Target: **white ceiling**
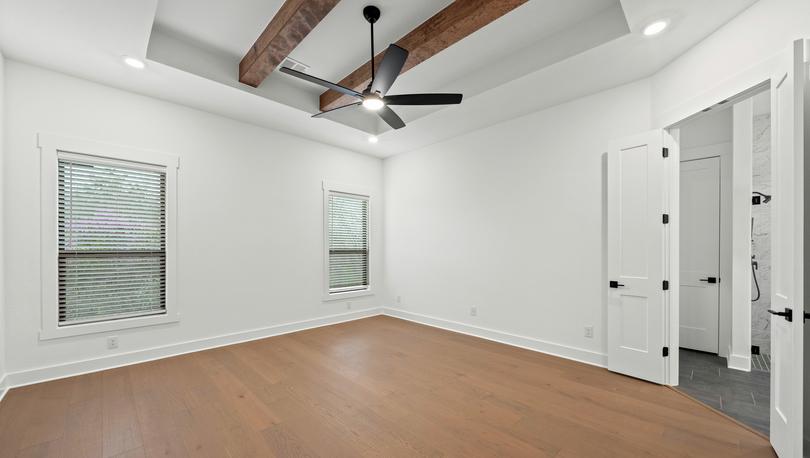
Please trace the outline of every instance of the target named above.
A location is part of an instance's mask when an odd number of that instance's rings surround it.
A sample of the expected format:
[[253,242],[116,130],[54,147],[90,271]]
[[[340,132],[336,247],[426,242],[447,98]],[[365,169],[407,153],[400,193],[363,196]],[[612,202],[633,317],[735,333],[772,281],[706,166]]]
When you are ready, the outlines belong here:
[[[281,4],[282,0],[86,0],[0,0],[0,47],[8,58],[41,66],[127,90],[167,100],[361,152],[385,157],[414,149],[578,97],[649,76],[756,1],[749,0],[620,0],[533,0],[401,76],[391,93],[459,90],[466,94],[463,104],[442,109],[419,108],[399,109],[408,127],[390,132],[366,112],[345,113],[333,121],[309,119],[316,110],[319,90],[275,72],[256,90],[237,83],[237,63]],[[360,13],[365,0],[343,0],[290,56],[311,66],[309,73],[336,81],[368,59],[368,32]],[[450,0],[379,0],[383,16],[375,29],[378,49],[400,37],[445,6]],[[665,17],[673,22],[669,30],[654,39],[642,36],[640,31],[650,20]],[[147,69],[138,72],[121,65],[121,55],[149,56]],[[378,145],[368,145],[366,132],[381,133]]]
[[[559,60],[627,33],[628,28],[618,0],[532,0],[408,72],[392,87],[392,93],[411,93],[444,91],[461,92],[469,97],[541,67],[550,61]],[[200,1],[184,0],[161,0],[158,6],[148,57],[165,64],[210,78],[214,69],[229,69],[227,73],[220,72],[214,79],[223,82],[233,81],[234,62],[238,62],[264,27],[254,17],[270,17],[267,6],[250,0],[236,0],[225,8],[215,5],[210,8],[199,8]],[[369,27],[361,13],[368,0],[342,0],[289,56],[309,66],[308,73],[332,81],[339,81],[370,58]],[[378,0],[374,3],[382,10],[382,16],[375,26],[375,50],[380,51],[450,4],[451,0]],[[313,113],[318,111],[317,100],[323,89],[318,86],[275,72],[253,93]],[[333,120],[375,135],[391,129],[376,116],[356,108],[328,115]],[[554,46],[547,46],[548,40],[596,16],[601,16],[595,27],[581,27],[574,40],[558,40]],[[411,121],[436,111],[443,107],[396,107],[406,121]],[[206,52],[214,55],[189,61],[188,55]],[[249,24],[250,34],[239,30],[240,24]],[[215,32],[210,31],[219,20],[220,26]],[[252,89],[235,85],[244,90]]]
[[194,42],[199,45],[240,59],[255,41],[284,2],[284,0],[238,0],[201,2],[197,0],[162,0],[157,3],[155,23],[178,36]]

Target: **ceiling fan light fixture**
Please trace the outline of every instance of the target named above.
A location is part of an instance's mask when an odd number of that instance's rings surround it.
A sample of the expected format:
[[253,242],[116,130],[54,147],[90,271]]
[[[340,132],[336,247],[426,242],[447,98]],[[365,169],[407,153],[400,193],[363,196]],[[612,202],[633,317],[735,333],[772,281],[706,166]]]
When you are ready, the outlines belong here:
[[379,110],[385,105],[381,98],[372,96],[368,96],[370,97],[365,97],[362,103],[362,106],[367,109],[373,111]]
[[[394,129],[401,129],[407,125],[390,106],[403,105],[421,106],[430,105],[448,105],[461,103],[463,94],[413,94],[387,95],[388,91],[403,70],[409,54],[407,50],[395,44],[390,44],[386,50],[378,68],[375,68],[374,35],[373,25],[380,17],[379,8],[369,5],[363,9],[363,14],[371,27],[371,53],[370,66],[371,80],[367,88],[361,93],[354,89],[313,76],[290,67],[286,65],[282,65],[279,71],[309,82],[319,85],[353,99],[353,102],[334,107],[335,99],[329,104],[321,105],[322,111],[311,116],[316,118],[348,108],[362,105],[366,110],[375,112],[389,126]],[[376,138],[369,138],[370,143],[375,143]]]

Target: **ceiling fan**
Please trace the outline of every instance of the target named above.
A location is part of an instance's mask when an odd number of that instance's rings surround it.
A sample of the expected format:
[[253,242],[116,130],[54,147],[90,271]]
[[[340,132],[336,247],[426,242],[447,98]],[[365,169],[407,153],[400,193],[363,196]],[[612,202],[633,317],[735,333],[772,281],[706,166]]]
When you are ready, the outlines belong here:
[[282,72],[358,99],[358,101],[318,113],[312,116],[314,118],[346,108],[361,105],[370,111],[374,111],[388,124],[396,130],[406,126],[404,122],[388,105],[438,105],[457,104],[461,103],[463,95],[447,93],[386,95],[399,75],[408,56],[408,51],[394,44],[390,44],[376,72],[374,66],[374,24],[380,17],[380,10],[374,6],[366,6],[363,10],[364,17],[371,25],[371,81],[369,85],[362,93],[340,85],[285,67],[279,68]]

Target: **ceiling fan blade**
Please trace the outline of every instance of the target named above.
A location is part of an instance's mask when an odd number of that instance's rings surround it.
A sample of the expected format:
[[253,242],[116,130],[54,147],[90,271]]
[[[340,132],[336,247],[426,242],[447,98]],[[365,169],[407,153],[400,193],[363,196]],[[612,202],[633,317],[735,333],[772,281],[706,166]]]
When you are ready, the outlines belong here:
[[399,75],[403,67],[408,56],[408,51],[392,43],[386,51],[382,61],[375,75],[371,85],[371,91],[376,92],[382,95],[385,95]]
[[404,121],[392,110],[388,106],[383,106],[377,113],[385,122],[395,129],[399,129],[406,126],[405,125]]
[[409,94],[388,96],[384,97],[384,103],[388,105],[441,105],[458,104],[462,102],[463,94],[437,93],[431,94]]
[[320,112],[316,114],[312,115],[312,118],[317,118],[341,109],[360,105],[363,103],[361,102],[356,102],[349,104],[340,106],[335,108]]
[[314,83],[335,91],[358,98],[362,98],[362,94],[356,91],[322,79],[297,71],[287,67],[281,67],[279,70],[284,73],[291,75],[309,82]]

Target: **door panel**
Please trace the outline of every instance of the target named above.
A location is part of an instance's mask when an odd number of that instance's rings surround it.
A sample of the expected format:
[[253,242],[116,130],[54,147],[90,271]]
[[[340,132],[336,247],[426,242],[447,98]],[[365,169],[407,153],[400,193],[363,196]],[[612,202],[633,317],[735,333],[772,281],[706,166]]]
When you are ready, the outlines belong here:
[[680,287],[680,347],[714,353],[719,353],[719,283],[708,283],[709,277],[719,278],[720,255],[720,157],[702,159],[680,162]]
[[772,101],[772,181],[773,185],[772,216],[772,276],[771,307],[775,312],[793,311],[794,317],[791,322],[781,316],[771,315],[771,349],[772,353],[770,435],[771,442],[779,457],[798,457],[802,455],[802,381],[803,349],[802,290],[803,258],[797,254],[803,252],[803,175],[804,135],[803,112],[804,94],[807,82],[804,41],[797,41],[791,52],[786,54],[771,79]]
[[611,142],[608,154],[608,279],[617,283],[608,291],[608,369],[661,384],[665,379],[665,359],[662,354],[665,340],[665,304],[662,286],[664,270],[664,228],[661,219],[664,212],[666,175],[662,153],[664,133],[658,130]]
[[647,145],[643,145],[622,150],[621,169],[621,192],[620,196],[622,239],[637,243],[621,243],[621,276],[625,277],[644,278],[648,277],[648,244],[644,242],[648,237],[647,229],[649,204],[648,187],[648,159],[649,151]]
[[620,345],[624,348],[641,352],[647,352],[649,348],[648,329],[646,325],[649,318],[648,313],[649,302],[647,298],[638,296],[624,295],[621,311],[622,314],[621,319],[622,328]]

